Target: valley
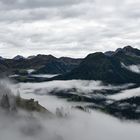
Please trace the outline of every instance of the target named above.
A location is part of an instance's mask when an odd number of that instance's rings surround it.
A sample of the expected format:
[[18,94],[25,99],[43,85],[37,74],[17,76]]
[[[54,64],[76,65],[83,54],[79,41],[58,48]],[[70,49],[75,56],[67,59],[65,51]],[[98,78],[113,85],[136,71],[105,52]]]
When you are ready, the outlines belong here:
[[[93,138],[96,140],[103,138],[110,140],[112,140],[112,136],[105,135],[111,131],[113,133],[113,137],[115,136],[121,140],[126,138],[131,140],[132,137],[138,140],[139,135],[138,130],[134,131],[129,135],[128,132],[132,131],[132,128],[139,128],[140,114],[140,77],[139,73],[140,57],[140,50],[131,47],[131,46],[127,46],[121,49],[118,49],[114,52],[109,52],[103,53],[97,52],[89,55],[83,59],[63,58],[55,58],[49,55],[38,55],[34,57],[24,58],[21,55],[13,59],[2,59],[0,64],[7,64],[7,71],[5,66],[2,73],[1,71],[1,101],[2,113],[4,116],[8,113],[7,117],[15,119],[15,115],[20,121],[17,124],[20,130],[17,134],[11,134],[14,136],[18,134],[26,135],[32,140],[37,132],[35,139],[41,138],[45,140],[45,136],[44,131],[48,134],[49,140],[67,140],[71,139],[76,140],[77,138],[83,140],[87,139],[90,140]],[[31,124],[25,126],[25,128],[19,123],[24,120],[26,124],[28,119],[31,120]],[[84,137],[80,137],[80,133],[84,132],[84,126],[89,128]],[[65,130],[67,126],[69,124],[70,130]],[[53,136],[54,130],[58,133]],[[78,123],[77,127],[75,129],[75,123]],[[109,130],[104,131],[106,126]],[[60,122],[64,124],[61,128]],[[54,124],[59,126],[59,130]],[[100,136],[100,131],[104,135]],[[94,133],[90,130],[95,129]],[[74,136],[70,136],[73,132]],[[10,105],[12,100],[12,106]],[[113,122],[114,126],[111,126]],[[6,138],[5,134],[3,138]],[[65,133],[61,132],[65,131]]]

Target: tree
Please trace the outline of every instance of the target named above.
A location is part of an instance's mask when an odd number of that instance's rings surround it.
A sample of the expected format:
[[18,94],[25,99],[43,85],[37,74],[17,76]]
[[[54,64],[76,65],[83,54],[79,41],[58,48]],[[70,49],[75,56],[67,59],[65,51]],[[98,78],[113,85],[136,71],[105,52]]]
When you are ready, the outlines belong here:
[[3,95],[1,101],[1,107],[5,109],[10,109],[10,104],[8,95],[6,94],[7,95]]

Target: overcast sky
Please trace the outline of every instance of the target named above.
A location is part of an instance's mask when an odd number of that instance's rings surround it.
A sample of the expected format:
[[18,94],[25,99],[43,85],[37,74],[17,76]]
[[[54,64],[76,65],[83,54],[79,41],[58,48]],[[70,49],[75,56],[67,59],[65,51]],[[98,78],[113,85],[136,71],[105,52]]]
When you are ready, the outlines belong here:
[[128,45],[131,45],[135,47],[140,48],[140,0],[0,0],[0,55],[4,57],[12,57],[18,54],[26,56],[37,54],[50,54],[54,55],[58,57],[62,56],[79,57],[83,57],[90,53],[97,51],[115,50],[116,48],[121,47]]

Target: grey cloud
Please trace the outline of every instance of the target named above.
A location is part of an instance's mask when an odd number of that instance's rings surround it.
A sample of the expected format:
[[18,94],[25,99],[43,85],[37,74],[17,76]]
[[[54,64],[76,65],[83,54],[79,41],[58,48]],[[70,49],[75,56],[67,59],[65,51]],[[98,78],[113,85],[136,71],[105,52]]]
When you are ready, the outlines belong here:
[[27,8],[28,6],[25,7],[28,9],[23,9],[15,8],[8,10],[0,10],[0,21],[16,22],[19,21],[27,22],[39,20],[46,20],[60,18],[60,19],[71,18],[80,18],[82,16],[86,15],[90,5],[90,9],[94,9],[94,4],[88,1],[82,2],[81,0],[81,3],[67,6],[63,5],[62,5],[63,7],[56,6],[52,7],[47,7],[41,6],[40,8],[39,4],[36,8]]
[[[3,3],[3,8],[15,9],[18,8],[16,9],[22,8],[26,8],[24,9],[29,8],[44,7],[56,7],[63,6],[61,7],[66,6],[77,4],[82,2],[83,1],[84,3],[84,0],[1,0],[2,5]],[[90,1],[94,1],[92,0],[87,0]]]
[[[140,20],[139,16],[140,2],[137,0],[134,1],[130,0],[80,0],[58,0],[33,0],[19,0],[14,1],[10,0],[0,0],[0,31],[0,49],[2,50],[1,54],[5,54],[5,56],[11,56],[15,55],[19,53],[25,56],[40,53],[52,53],[58,57],[63,55],[66,56],[79,57],[79,56],[83,57],[90,53],[97,51],[115,50],[118,47],[122,47],[129,44],[130,45],[136,46],[139,48],[140,43],[139,39],[140,33],[139,28]],[[15,49],[7,55],[7,48]],[[7,7],[10,10],[6,10]]]

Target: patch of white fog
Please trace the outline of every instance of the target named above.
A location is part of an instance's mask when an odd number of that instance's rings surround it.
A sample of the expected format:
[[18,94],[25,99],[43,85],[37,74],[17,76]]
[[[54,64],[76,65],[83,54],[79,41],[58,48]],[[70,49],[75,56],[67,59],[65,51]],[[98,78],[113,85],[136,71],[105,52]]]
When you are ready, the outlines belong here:
[[20,76],[16,74],[15,74],[14,75],[10,75],[9,78],[12,78]]
[[47,78],[52,78],[59,75],[60,74],[31,74],[32,77],[36,77]]
[[[28,72],[28,74],[33,77],[40,78],[52,78],[59,75],[60,74],[30,74],[36,70],[31,69],[26,71]],[[12,78],[20,76],[21,75],[15,74],[14,75],[10,75],[9,78]]]
[[[56,109],[58,108],[62,108],[68,112],[69,112],[70,108],[71,110],[72,105],[73,104],[71,104],[65,100],[57,98],[58,97],[47,95],[39,95],[32,93],[34,92],[28,93],[27,94],[27,90],[25,91],[20,90],[20,94],[22,98],[26,99],[30,99],[32,98],[40,102],[38,103],[40,104],[46,108],[50,111],[54,113],[56,113]],[[76,106],[76,103],[75,104]]]
[[[7,140],[12,139],[19,140],[78,140],[76,139],[85,140],[103,140],[101,139],[110,140],[139,140],[140,135],[139,131],[140,129],[140,125],[135,123],[129,122],[122,122],[117,119],[114,118],[96,111],[92,111],[90,114],[86,113],[77,110],[73,110],[75,111],[71,112],[71,116],[67,118],[63,119],[53,119],[37,118],[35,121],[31,122],[32,121],[25,118],[22,118],[18,120],[5,116],[1,116],[0,119],[1,123],[0,126],[0,130],[1,140]],[[34,130],[35,128],[35,132],[33,131],[32,133],[32,129]]]
[[54,90],[54,89],[58,91],[65,90],[73,89],[73,88],[77,90],[78,93],[83,93],[83,92],[88,94],[89,93],[95,90],[111,90],[124,89],[129,87],[133,85],[134,84],[126,84],[118,86],[108,85],[102,85],[104,84],[100,81],[96,81],[90,80],[92,81],[82,80],[70,80],[66,81],[54,81],[38,83],[26,83],[18,84],[19,87],[24,89],[31,88],[29,89],[33,89],[40,92],[37,94],[46,94]]
[[[59,108],[63,107],[66,110],[70,110],[68,109],[72,107],[71,106],[79,105],[86,106],[84,105],[88,105],[91,103],[76,102],[72,102],[70,103],[65,100],[58,98],[54,96],[50,96],[49,93],[55,90],[55,91],[68,90],[75,88],[77,92],[72,94],[82,94],[82,96],[84,92],[84,96],[86,93],[86,96],[92,96],[100,98],[104,97],[104,95],[98,94],[93,95],[92,91],[97,90],[102,90],[107,89],[114,90],[119,89],[123,89],[127,88],[133,84],[127,84],[119,86],[106,85],[106,86],[101,83],[103,82],[97,81],[78,80],[70,80],[68,81],[56,81],[37,83],[20,83],[13,86],[16,86],[12,89],[19,89],[20,93],[21,93],[21,97],[29,99],[29,98],[33,98],[37,100],[41,100],[40,104],[46,107],[53,112],[55,112],[57,107]],[[67,95],[67,92],[66,93]],[[90,94],[91,92],[91,95]]]
[[36,70],[34,69],[29,69],[27,70],[28,74],[30,74]]
[[[7,140],[12,139],[19,140],[133,140],[139,140],[140,134],[139,132],[140,128],[140,124],[131,122],[123,122],[115,118],[97,111],[91,111],[91,113],[86,113],[78,110],[72,109],[68,118],[61,118],[47,119],[43,117],[38,117],[37,116],[35,120],[31,120],[24,117],[18,119],[14,116],[12,117],[5,115],[0,112],[0,140]],[[40,104],[44,104],[46,108],[49,106],[55,106],[57,109],[57,106],[61,105],[65,106],[69,106],[69,104],[63,100],[53,97],[49,98],[46,93],[44,95],[34,94],[34,90],[37,89],[48,88],[48,90],[52,89],[53,87],[68,88],[73,87],[75,82],[76,86],[81,89],[83,85],[87,86],[85,81],[67,81],[68,86],[64,82],[54,81],[56,82],[32,83],[28,83],[12,84],[8,83],[9,87],[10,87],[12,92],[16,92],[17,89],[20,89],[22,96],[26,98],[34,98],[38,100]],[[100,82],[91,81],[94,83],[90,84],[87,84],[90,87],[95,86],[95,89],[99,89],[100,85]],[[105,87],[102,84],[101,89]],[[49,103],[49,99],[50,101],[52,103]],[[43,92],[42,90],[39,91]],[[50,89],[49,88],[50,85]]]
[[117,94],[108,96],[108,98],[116,100],[119,100],[133,97],[140,96],[140,86],[139,88],[131,89],[124,90]]
[[127,66],[123,63],[121,63],[121,66],[126,69],[135,73],[136,73],[140,74],[140,65],[131,65]]

